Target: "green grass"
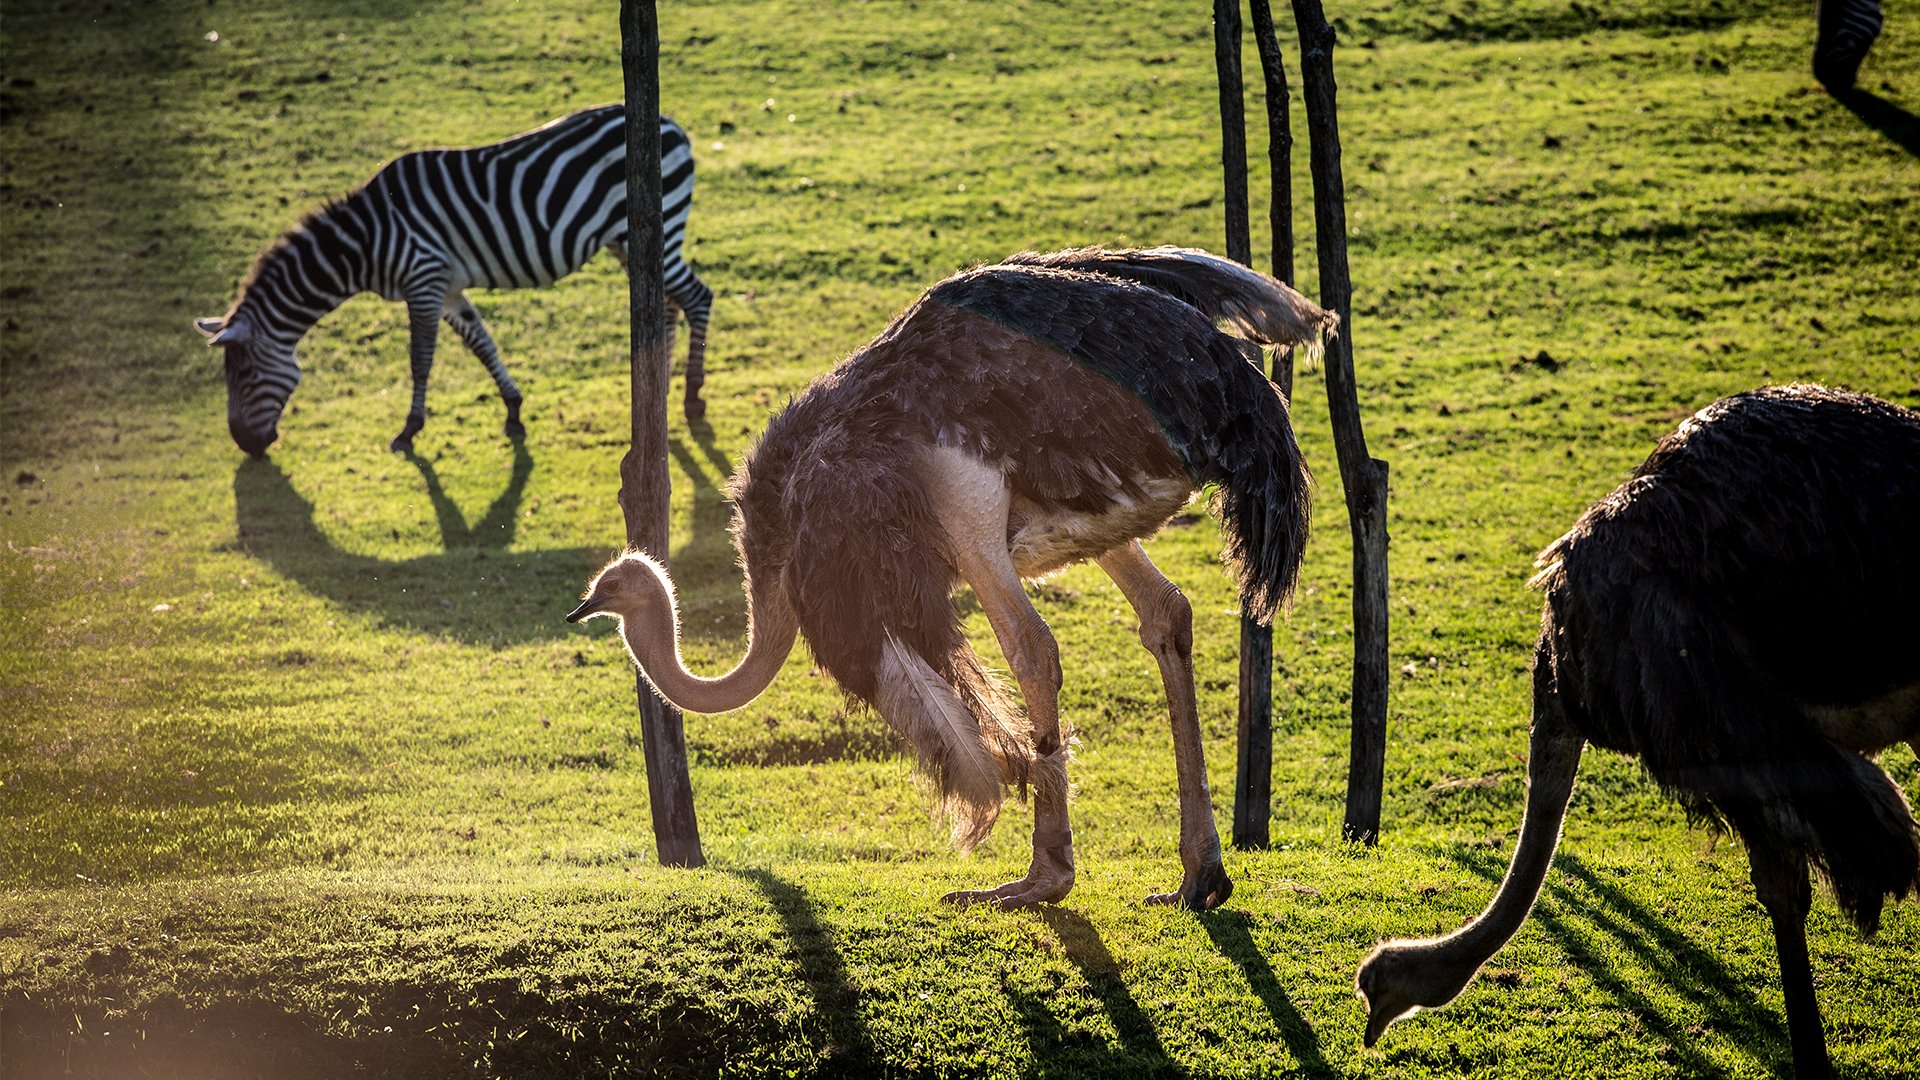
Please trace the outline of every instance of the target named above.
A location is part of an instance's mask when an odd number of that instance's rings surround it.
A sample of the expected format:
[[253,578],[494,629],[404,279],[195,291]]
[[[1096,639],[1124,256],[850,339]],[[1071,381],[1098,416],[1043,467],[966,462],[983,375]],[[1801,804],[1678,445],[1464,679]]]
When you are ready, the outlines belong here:
[[[1351,972],[1376,939],[1452,928],[1484,905],[1510,853],[1524,777],[1531,558],[1683,416],[1725,392],[1811,379],[1920,403],[1920,213],[1912,124],[1883,133],[1815,89],[1806,72],[1813,22],[1801,5],[1483,3],[1336,5],[1359,382],[1373,452],[1392,463],[1393,684],[1384,840],[1370,851],[1340,843],[1351,641],[1345,520],[1318,373],[1302,373],[1294,415],[1320,487],[1302,594],[1280,628],[1273,850],[1228,853],[1239,887],[1226,910],[1199,916],[1139,904],[1177,879],[1174,778],[1157,678],[1117,590],[1094,569],[1071,569],[1035,591],[1061,642],[1076,759],[1079,883],[1064,907],[1027,913],[947,910],[937,896],[1019,874],[1028,813],[1016,806],[975,856],[952,855],[880,722],[848,708],[802,651],[751,708],[687,722],[708,869],[655,865],[629,663],[607,628],[561,622],[584,580],[623,537],[615,496],[625,428],[626,283],[604,258],[552,290],[476,295],[528,399],[525,449],[507,444],[485,372],[445,342],[416,459],[386,453],[407,401],[403,311],[362,297],[325,320],[301,347],[306,372],[269,462],[244,462],[225,434],[218,366],[189,321],[223,311],[251,257],[302,211],[408,147],[492,140],[621,92],[614,5],[228,3],[10,3],[0,28],[0,1075],[728,1075],[1770,1076],[1790,1064],[1770,939],[1737,845],[1691,829],[1625,759],[1589,755],[1559,861],[1533,920],[1460,999],[1363,1050]],[[673,546],[693,664],[712,672],[738,656],[745,623],[720,486],[770,411],[946,272],[1016,250],[1096,242],[1221,244],[1216,106],[1207,5],[871,4],[670,5],[662,13],[664,107],[693,133],[700,172],[690,254],[717,292],[705,430],[672,426]],[[1860,942],[1821,896],[1810,935],[1834,1058],[1847,1076],[1917,1076],[1920,911],[1893,907],[1877,942]],[[1171,528],[1149,550],[1194,600],[1201,702],[1217,813],[1231,805],[1236,621],[1213,527]],[[1865,69],[1866,85],[1911,108],[1920,38],[1898,10]],[[1910,789],[1920,768],[1902,747],[1883,762]],[[1303,204],[1302,289],[1316,292]]]

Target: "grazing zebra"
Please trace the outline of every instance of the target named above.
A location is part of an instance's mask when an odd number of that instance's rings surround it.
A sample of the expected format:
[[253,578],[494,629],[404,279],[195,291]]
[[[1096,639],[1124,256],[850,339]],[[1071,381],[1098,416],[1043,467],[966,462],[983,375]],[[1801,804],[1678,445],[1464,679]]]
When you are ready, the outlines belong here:
[[[229,430],[241,450],[258,457],[276,440],[278,420],[301,375],[293,347],[320,318],[362,290],[408,304],[413,400],[403,428],[389,448],[407,453],[426,418],[426,396],[439,321],[444,320],[491,373],[507,409],[505,434],[518,438],[525,430],[519,416],[522,395],[464,289],[545,286],[576,270],[604,246],[626,266],[625,142],[623,105],[585,109],[504,141],[472,148],[422,150],[398,156],[359,188],[309,214],[257,258],[227,316],[197,320],[197,328],[225,351]],[[667,297],[688,319],[691,343],[687,366],[685,410],[690,421],[705,413],[699,394],[712,291],[695,276],[681,254],[695,171],[688,136],[676,123],[661,118],[663,272]]]

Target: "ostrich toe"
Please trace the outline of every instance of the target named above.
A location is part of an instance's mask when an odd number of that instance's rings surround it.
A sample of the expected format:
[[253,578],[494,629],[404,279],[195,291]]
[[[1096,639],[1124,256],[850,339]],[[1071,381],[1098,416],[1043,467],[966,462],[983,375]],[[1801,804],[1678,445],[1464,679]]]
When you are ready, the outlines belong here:
[[1184,876],[1182,884],[1177,891],[1147,896],[1146,902],[1153,905],[1182,906],[1198,911],[1212,910],[1224,904],[1232,893],[1233,883],[1221,864],[1217,861],[1201,867],[1198,871],[1189,870]]

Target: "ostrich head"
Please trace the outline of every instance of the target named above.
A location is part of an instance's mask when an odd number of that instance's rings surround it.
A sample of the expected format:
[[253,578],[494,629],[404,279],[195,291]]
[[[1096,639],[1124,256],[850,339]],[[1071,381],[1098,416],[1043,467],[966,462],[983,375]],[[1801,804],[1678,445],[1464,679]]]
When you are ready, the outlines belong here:
[[671,585],[659,563],[643,553],[630,551],[618,556],[606,565],[590,583],[581,602],[567,617],[567,621],[576,623],[597,615],[617,618],[635,627],[650,627],[658,623],[664,614],[669,625],[677,624],[676,605]]
[[768,607],[760,597],[749,599],[749,651],[734,670],[716,678],[705,678],[686,670],[679,653],[679,629],[674,589],[664,567],[645,554],[629,551],[613,559],[592,580],[581,603],[566,618],[575,623],[599,614],[618,619],[626,649],[643,676],[665,700],[688,712],[717,713],[739,708],[756,698],[771,682],[795,642],[798,625],[784,602]]
[[238,309],[227,316],[196,320],[196,328],[208,338],[208,345],[221,347],[224,352],[224,372],[228,393],[228,420],[230,433],[237,445],[250,456],[261,457],[277,437],[277,423],[301,374],[291,346],[277,341],[255,327],[252,319]]
[[1371,1048],[1392,1023],[1423,1008],[1434,1008],[1446,1004],[1459,994],[1478,969],[1477,962],[1467,966],[1452,959],[1436,942],[1395,941],[1382,944],[1361,964],[1356,979],[1356,993],[1367,1006],[1368,1016],[1363,1043]]

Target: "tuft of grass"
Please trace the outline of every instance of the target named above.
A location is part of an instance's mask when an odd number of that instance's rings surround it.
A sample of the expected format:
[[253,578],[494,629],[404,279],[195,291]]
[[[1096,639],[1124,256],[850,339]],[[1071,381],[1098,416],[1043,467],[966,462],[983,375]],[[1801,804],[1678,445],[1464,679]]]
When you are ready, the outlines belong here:
[[[225,309],[252,255],[310,207],[408,148],[489,141],[621,93],[615,14],[523,3],[133,5],[114,0],[13,3],[0,54],[0,822],[0,1053],[10,1074],[152,1075],[1731,1076],[1777,1075],[1790,1062],[1769,934],[1736,846],[1692,830],[1628,760],[1588,755],[1560,859],[1532,921],[1459,1000],[1362,1049],[1351,971],[1379,938],[1446,931],[1479,911],[1505,867],[1523,795],[1531,558],[1680,419],[1718,396],[1767,382],[1825,381],[1920,405],[1911,99],[1920,53],[1896,19],[1863,70],[1878,106],[1842,107],[1811,84],[1811,19],[1799,4],[1357,2],[1336,15],[1360,392],[1373,453],[1392,461],[1393,684],[1384,840],[1370,851],[1339,843],[1350,672],[1349,546],[1318,372],[1301,373],[1293,416],[1320,489],[1302,590],[1277,634],[1274,848],[1227,856],[1239,886],[1227,910],[1198,916],[1138,904],[1176,877],[1177,802],[1158,678],[1120,593],[1094,568],[1072,568],[1034,590],[1063,647],[1081,876],[1066,905],[1023,914],[943,908],[937,896],[1021,873],[1029,812],[1016,805],[976,855],[952,855],[891,739],[796,652],[768,694],[740,712],[686,722],[708,869],[655,866],[630,663],[607,629],[563,623],[580,586],[623,537],[615,496],[627,425],[625,280],[604,258],[551,290],[475,295],[527,397],[528,441],[510,445],[485,372],[445,342],[416,456],[385,452],[407,403],[404,312],[364,296],[325,319],[300,346],[304,375],[269,461],[244,461],[224,433],[220,370],[189,322]],[[723,481],[771,412],[945,273],[1018,250],[1094,243],[1221,243],[1210,11],[1154,1],[1104,13],[1039,3],[826,6],[757,1],[662,10],[662,99],[694,137],[699,176],[689,254],[717,293],[704,427],[671,427],[672,551],[693,667],[729,666],[746,630]],[[1809,931],[1831,1043],[1843,1074],[1911,1077],[1920,917],[1893,907],[1876,942],[1859,942],[1822,897]],[[1150,551],[1194,601],[1200,702],[1217,813],[1231,800],[1237,624],[1211,523],[1169,528]],[[1296,155],[1304,291],[1315,294],[1304,147]],[[1920,767],[1904,747],[1881,762],[1911,789]],[[986,621],[968,606],[971,636],[997,659]]]

